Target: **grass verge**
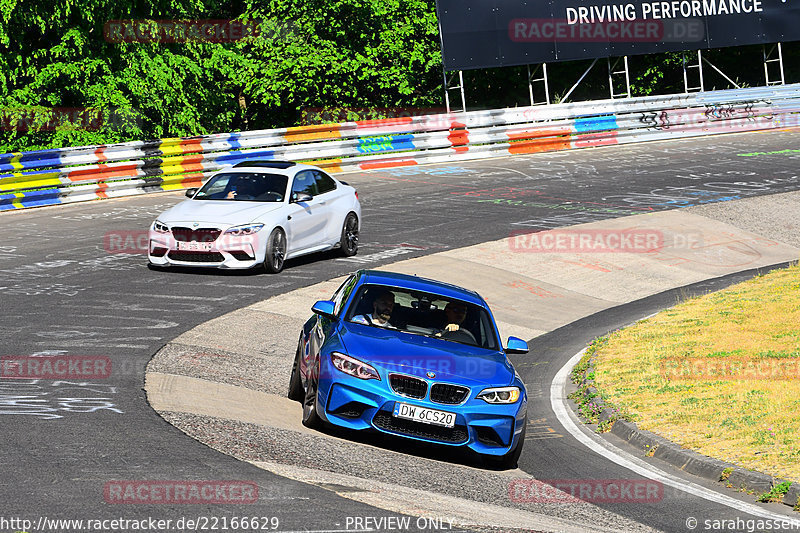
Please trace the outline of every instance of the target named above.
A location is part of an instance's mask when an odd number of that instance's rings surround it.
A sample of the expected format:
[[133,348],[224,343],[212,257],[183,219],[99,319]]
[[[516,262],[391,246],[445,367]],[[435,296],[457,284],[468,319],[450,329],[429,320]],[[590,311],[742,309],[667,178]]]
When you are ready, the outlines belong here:
[[603,398],[640,427],[706,455],[779,477],[800,481],[800,324],[800,266],[794,265],[705,296],[690,299],[628,328],[616,332],[594,344],[594,384]]

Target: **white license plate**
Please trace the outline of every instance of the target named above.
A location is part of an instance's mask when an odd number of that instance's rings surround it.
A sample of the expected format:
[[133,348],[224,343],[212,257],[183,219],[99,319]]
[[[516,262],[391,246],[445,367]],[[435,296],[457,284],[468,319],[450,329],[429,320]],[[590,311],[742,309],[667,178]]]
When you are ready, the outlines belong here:
[[191,241],[187,242],[181,241],[177,241],[177,249],[180,251],[211,251],[213,243],[211,242],[199,242]]
[[451,428],[455,425],[456,414],[398,402],[396,402],[393,414],[395,417],[402,418],[419,422]]

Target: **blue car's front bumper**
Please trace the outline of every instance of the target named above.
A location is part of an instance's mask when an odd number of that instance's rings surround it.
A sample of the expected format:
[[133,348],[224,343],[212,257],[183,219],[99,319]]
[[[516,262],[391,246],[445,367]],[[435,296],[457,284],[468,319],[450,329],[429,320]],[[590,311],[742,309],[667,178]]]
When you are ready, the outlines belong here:
[[[426,394],[424,399],[406,398],[391,390],[384,375],[381,381],[357,379],[338,371],[330,365],[322,365],[319,378],[318,397],[319,413],[322,418],[335,425],[355,430],[373,429],[390,434],[421,441],[454,446],[465,446],[478,453],[485,455],[502,456],[515,448],[526,421],[527,398],[520,382],[523,393],[515,404],[490,404],[475,397],[481,390],[471,390],[468,399],[459,405],[444,404],[431,401]],[[398,418],[393,415],[396,401],[446,412],[456,413],[455,426],[450,428]]]

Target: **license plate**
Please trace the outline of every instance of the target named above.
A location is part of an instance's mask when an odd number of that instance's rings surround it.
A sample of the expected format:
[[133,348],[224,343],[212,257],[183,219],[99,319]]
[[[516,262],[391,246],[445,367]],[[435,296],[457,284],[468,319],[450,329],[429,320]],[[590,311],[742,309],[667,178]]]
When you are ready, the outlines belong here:
[[213,243],[209,242],[201,242],[191,241],[187,242],[181,241],[177,241],[177,249],[180,251],[211,251]]
[[436,410],[408,404],[396,402],[393,414],[395,417],[402,418],[428,424],[441,426],[450,428],[454,427],[455,423],[456,414],[448,412]]

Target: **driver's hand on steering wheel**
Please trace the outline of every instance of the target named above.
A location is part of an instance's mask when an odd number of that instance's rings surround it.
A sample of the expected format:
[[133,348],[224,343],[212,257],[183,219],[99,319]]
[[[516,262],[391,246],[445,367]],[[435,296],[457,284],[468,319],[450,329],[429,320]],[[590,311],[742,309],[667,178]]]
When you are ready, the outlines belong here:
[[445,326],[444,331],[451,332],[458,331],[460,330],[460,326],[458,324],[452,323]]

